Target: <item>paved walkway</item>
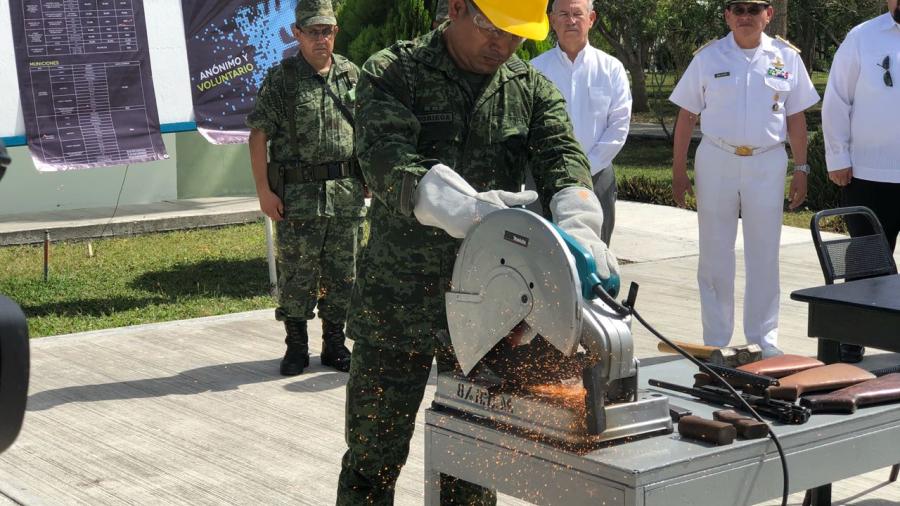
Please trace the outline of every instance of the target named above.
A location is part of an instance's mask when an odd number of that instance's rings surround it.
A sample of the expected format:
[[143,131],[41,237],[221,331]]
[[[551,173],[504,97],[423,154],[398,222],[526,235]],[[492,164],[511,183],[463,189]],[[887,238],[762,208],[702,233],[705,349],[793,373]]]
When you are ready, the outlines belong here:
[[[287,379],[276,374],[284,333],[270,310],[37,339],[32,344],[32,383],[24,431],[14,446],[0,457],[0,504],[333,504],[343,442],[344,384],[347,376],[319,366],[320,330],[317,322],[312,323],[312,366],[304,375]],[[696,216],[689,211],[621,201],[613,247],[619,257],[633,262],[623,266],[623,281],[641,283],[639,302],[643,315],[669,336],[699,342],[699,308],[695,279],[697,243]],[[805,336],[806,307],[787,298],[791,290],[821,283],[821,275],[807,230],[785,228],[782,237],[781,344],[786,351],[813,355],[816,343]],[[900,504],[900,484],[886,484],[888,468],[835,484],[836,504],[883,506]],[[396,503],[402,505],[422,505],[423,453],[421,409],[410,457],[398,484]],[[656,342],[645,330],[634,328],[638,357],[656,356]],[[743,287],[742,264],[739,257],[737,287]],[[433,381],[422,407],[428,406],[433,395]],[[504,496],[500,504],[522,504]],[[794,494],[791,504],[799,504],[802,497]]]
[[257,199],[254,197],[180,199],[150,204],[121,206],[117,209],[110,207],[31,213],[0,216],[0,246],[44,242],[45,231],[49,232],[52,241],[83,239],[116,236],[243,223],[257,220],[262,218]]

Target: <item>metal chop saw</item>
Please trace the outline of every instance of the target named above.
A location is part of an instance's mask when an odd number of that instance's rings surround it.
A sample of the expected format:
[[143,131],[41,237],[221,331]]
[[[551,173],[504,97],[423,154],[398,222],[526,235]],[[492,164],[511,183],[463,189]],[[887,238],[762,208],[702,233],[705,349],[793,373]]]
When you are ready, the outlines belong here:
[[[630,316],[622,316],[596,297],[594,287],[600,283],[591,254],[555,225],[525,209],[509,209],[493,212],[467,234],[457,256],[452,278],[452,290],[445,295],[450,339],[462,372],[439,374],[434,406],[483,419],[548,440],[580,445],[673,431],[666,396],[637,390],[638,361],[634,358]],[[608,291],[618,291],[617,277],[603,287]]]

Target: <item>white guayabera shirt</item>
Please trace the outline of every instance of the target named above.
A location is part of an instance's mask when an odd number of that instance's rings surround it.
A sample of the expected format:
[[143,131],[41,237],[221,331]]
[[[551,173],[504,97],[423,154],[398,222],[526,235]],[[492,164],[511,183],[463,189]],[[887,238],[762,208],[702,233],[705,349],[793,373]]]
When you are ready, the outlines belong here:
[[888,13],[868,21],[854,28],[847,36],[834,57],[825,94],[822,113],[828,171],[833,171],[853,167],[853,177],[876,182],[900,183],[900,144],[897,133],[900,120],[900,27]]
[[557,86],[567,103],[566,107],[574,127],[575,136],[589,159],[593,175],[610,166],[613,160],[623,147],[629,131],[632,101],[626,70],[619,60],[589,44],[577,56],[573,63],[558,46],[534,58],[531,63]]

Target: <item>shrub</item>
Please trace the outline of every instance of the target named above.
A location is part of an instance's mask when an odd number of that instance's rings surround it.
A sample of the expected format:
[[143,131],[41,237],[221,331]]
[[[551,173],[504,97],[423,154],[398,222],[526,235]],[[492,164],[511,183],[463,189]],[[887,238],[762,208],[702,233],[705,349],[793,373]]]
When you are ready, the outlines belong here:
[[840,194],[840,188],[829,180],[826,165],[823,131],[819,129],[810,136],[808,152],[808,161],[811,171],[808,177],[807,205],[810,210],[817,211],[839,207],[841,203]]
[[[618,190],[618,199],[659,205],[676,206],[672,193],[672,185],[670,179],[660,179],[640,175],[636,176],[623,178],[617,182]],[[689,209],[696,210],[696,204],[695,200],[688,196],[687,205]]]

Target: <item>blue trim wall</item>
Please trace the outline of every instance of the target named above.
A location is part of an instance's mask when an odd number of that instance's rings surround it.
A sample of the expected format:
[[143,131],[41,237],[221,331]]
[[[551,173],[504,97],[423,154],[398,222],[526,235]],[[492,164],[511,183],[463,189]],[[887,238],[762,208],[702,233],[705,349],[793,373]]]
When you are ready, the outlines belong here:
[[[161,124],[160,130],[162,134],[195,131],[197,128],[195,122],[180,122],[176,123]],[[0,138],[7,147],[14,147],[26,145],[26,138],[23,134],[22,136],[13,136]]]

